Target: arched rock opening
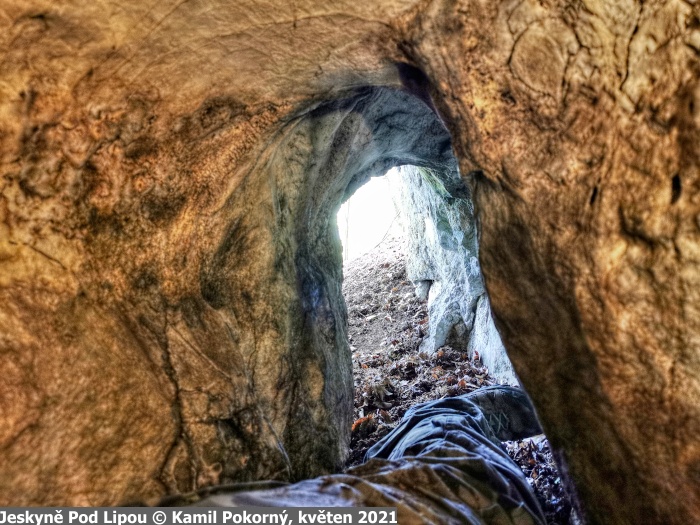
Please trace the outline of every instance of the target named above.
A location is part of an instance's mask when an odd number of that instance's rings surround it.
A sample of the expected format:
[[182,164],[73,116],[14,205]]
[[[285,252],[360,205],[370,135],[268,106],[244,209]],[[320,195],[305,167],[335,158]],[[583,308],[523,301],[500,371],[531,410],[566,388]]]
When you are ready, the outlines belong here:
[[[391,88],[365,88],[307,111],[289,121],[275,139],[273,151],[256,167],[257,173],[220,211],[224,223],[237,225],[235,230],[225,230],[216,253],[200,276],[204,298],[215,308],[231,308],[231,315],[239,320],[256,307],[244,298],[254,296],[259,286],[267,290],[259,301],[279,305],[276,314],[283,324],[273,328],[280,343],[273,348],[265,347],[267,374],[273,374],[278,390],[290,393],[267,401],[280,405],[281,444],[287,454],[291,478],[301,478],[338,469],[346,455],[351,417],[351,366],[345,331],[345,309],[341,293],[341,254],[334,214],[342,201],[370,177],[381,175],[393,166],[412,164],[429,171],[410,175],[433,185],[434,200],[463,202],[465,206],[453,214],[459,227],[450,243],[444,236],[449,232],[442,228],[443,241],[448,251],[458,253],[459,276],[454,281],[462,284],[455,294],[464,293],[464,301],[451,307],[464,309],[465,330],[471,330],[484,289],[476,260],[476,231],[467,188],[459,175],[448,132],[431,107],[410,93]],[[230,247],[241,243],[242,232],[264,227],[260,251],[271,250],[266,269],[257,258],[243,262]],[[251,277],[248,292],[230,288],[230,282],[241,287],[240,271]],[[438,221],[436,204],[421,216]],[[439,336],[444,343],[450,327],[444,328]],[[256,253],[254,245],[245,250]],[[246,204],[258,200],[254,208]],[[462,227],[472,233],[465,236]],[[240,475],[230,471],[230,478]]]

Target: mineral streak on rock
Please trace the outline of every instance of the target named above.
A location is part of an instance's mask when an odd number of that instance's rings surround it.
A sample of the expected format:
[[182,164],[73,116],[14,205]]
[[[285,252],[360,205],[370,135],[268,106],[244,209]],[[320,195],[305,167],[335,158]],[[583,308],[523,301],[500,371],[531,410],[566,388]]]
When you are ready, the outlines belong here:
[[694,2],[530,1],[292,2],[65,2],[5,0],[0,6],[0,348],[1,504],[111,505],[231,480],[293,479],[329,471],[341,464],[347,446],[351,401],[350,369],[340,288],[340,255],[332,216],[340,200],[368,177],[405,163],[442,170],[453,149],[465,182],[471,185],[481,232],[481,263],[498,328],[519,376],[531,393],[554,449],[566,465],[591,522],[687,524],[700,521],[700,310],[698,165],[700,13]]

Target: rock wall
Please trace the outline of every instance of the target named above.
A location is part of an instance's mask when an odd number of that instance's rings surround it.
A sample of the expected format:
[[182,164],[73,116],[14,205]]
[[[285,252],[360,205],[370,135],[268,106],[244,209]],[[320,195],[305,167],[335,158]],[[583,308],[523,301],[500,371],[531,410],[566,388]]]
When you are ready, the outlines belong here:
[[[287,116],[271,138],[249,158],[233,189],[212,196],[212,187],[195,182],[213,168],[204,164],[204,174],[147,160],[157,146],[137,155],[137,174],[120,189],[129,196],[102,212],[89,206],[81,245],[97,268],[83,265],[71,282],[57,276],[50,282],[36,282],[43,305],[4,310],[2,333],[10,345],[3,366],[9,424],[5,431],[4,504],[113,504],[225,482],[264,479],[299,479],[339,470],[347,453],[352,413],[352,378],[341,286],[342,261],[334,214],[345,196],[369,178],[406,161],[442,170],[454,163],[447,131],[430,107],[406,92],[391,88],[353,88],[333,101],[316,103]],[[201,134],[213,117],[243,121],[233,100],[214,99],[178,122],[168,139],[176,149]],[[20,251],[19,228],[8,233],[5,266],[33,269],[24,253],[70,274],[65,260],[71,253],[34,247]],[[25,298],[20,291],[37,277],[8,273],[7,303]],[[18,173],[9,176],[21,204],[35,197]],[[227,162],[205,147],[192,164]],[[161,183],[142,182],[152,171],[165,171]],[[203,141],[228,142],[232,136],[213,132]],[[27,322],[26,336],[14,331]],[[234,183],[223,177],[224,188]]]
[[676,1],[653,3],[592,2],[545,4],[530,2],[431,4],[408,27],[411,53],[435,82],[436,103],[450,126],[461,171],[475,180],[474,198],[482,228],[480,258],[495,318],[515,369],[534,400],[548,436],[572,475],[591,521],[602,523],[682,523],[700,520],[700,494],[698,488],[700,395],[696,284],[697,206],[698,148],[690,137],[698,134],[698,6]]
[[[687,523],[700,522],[700,393],[698,227],[700,16],[696,3],[682,0],[650,2],[588,0],[568,2],[450,0],[349,2],[140,2],[20,0],[0,3],[0,353],[2,504],[113,504],[233,479],[296,478],[337,467],[347,441],[348,357],[344,349],[343,316],[330,223],[337,202],[365,177],[399,163],[446,169],[447,126],[462,176],[470,184],[481,229],[480,259],[495,319],[517,373],[532,396],[551,440],[577,487],[591,523]],[[403,124],[395,124],[383,88],[402,98]]]
[[468,352],[471,357],[478,356],[489,369],[490,373],[500,381],[509,384],[519,384],[493,321],[478,259],[478,234],[473,205],[468,187],[461,180],[456,162],[448,172],[438,172],[411,166],[402,167],[399,174],[390,174],[403,229],[406,235],[407,277],[416,284],[416,293],[428,301],[430,323],[428,333],[421,346],[422,351],[433,352],[446,344]]

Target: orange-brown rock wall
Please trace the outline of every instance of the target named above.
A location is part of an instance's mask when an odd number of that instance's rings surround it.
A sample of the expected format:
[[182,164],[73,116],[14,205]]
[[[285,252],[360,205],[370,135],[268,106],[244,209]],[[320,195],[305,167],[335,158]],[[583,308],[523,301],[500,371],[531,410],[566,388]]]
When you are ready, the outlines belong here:
[[[309,282],[324,285],[328,297],[336,297],[338,273],[332,267],[332,229],[325,218],[353,178],[409,159],[420,143],[408,141],[392,158],[369,114],[325,104],[354,98],[367,86],[388,86],[427,102],[427,91],[450,133],[463,176],[473,187],[481,229],[481,261],[499,330],[518,373],[532,395],[554,446],[559,449],[592,522],[690,523],[700,519],[700,394],[698,338],[698,89],[699,13],[693,2],[486,2],[474,1],[282,3],[203,1],[153,4],[27,1],[0,3],[0,325],[1,490],[3,504],[114,504],[234,479],[293,478],[329,470],[340,463],[345,445],[344,399],[343,308],[335,299],[309,303]],[[308,421],[325,436],[307,449],[299,421]],[[427,73],[429,85],[406,74],[397,62],[412,64]],[[327,118],[312,111],[331,107],[338,114]],[[375,163],[359,168],[358,154]],[[309,331],[305,319],[323,320]]]

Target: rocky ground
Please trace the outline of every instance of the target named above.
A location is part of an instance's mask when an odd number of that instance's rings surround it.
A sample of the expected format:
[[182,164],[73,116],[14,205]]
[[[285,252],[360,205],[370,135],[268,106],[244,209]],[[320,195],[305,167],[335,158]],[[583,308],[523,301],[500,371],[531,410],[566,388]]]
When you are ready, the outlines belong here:
[[[394,238],[385,241],[370,252],[346,265],[343,290],[348,310],[349,337],[353,358],[355,389],[355,407],[351,455],[346,466],[361,464],[365,452],[396,425],[408,408],[417,403],[470,392],[481,387],[497,383],[479,361],[470,360],[465,349],[444,346],[432,356],[418,350],[429,321],[426,303],[415,296],[411,282],[406,279],[402,242]],[[541,436],[530,440],[503,443],[503,447],[522,469],[540,501],[549,524],[564,525],[574,524],[571,505],[563,487],[546,439]]]

